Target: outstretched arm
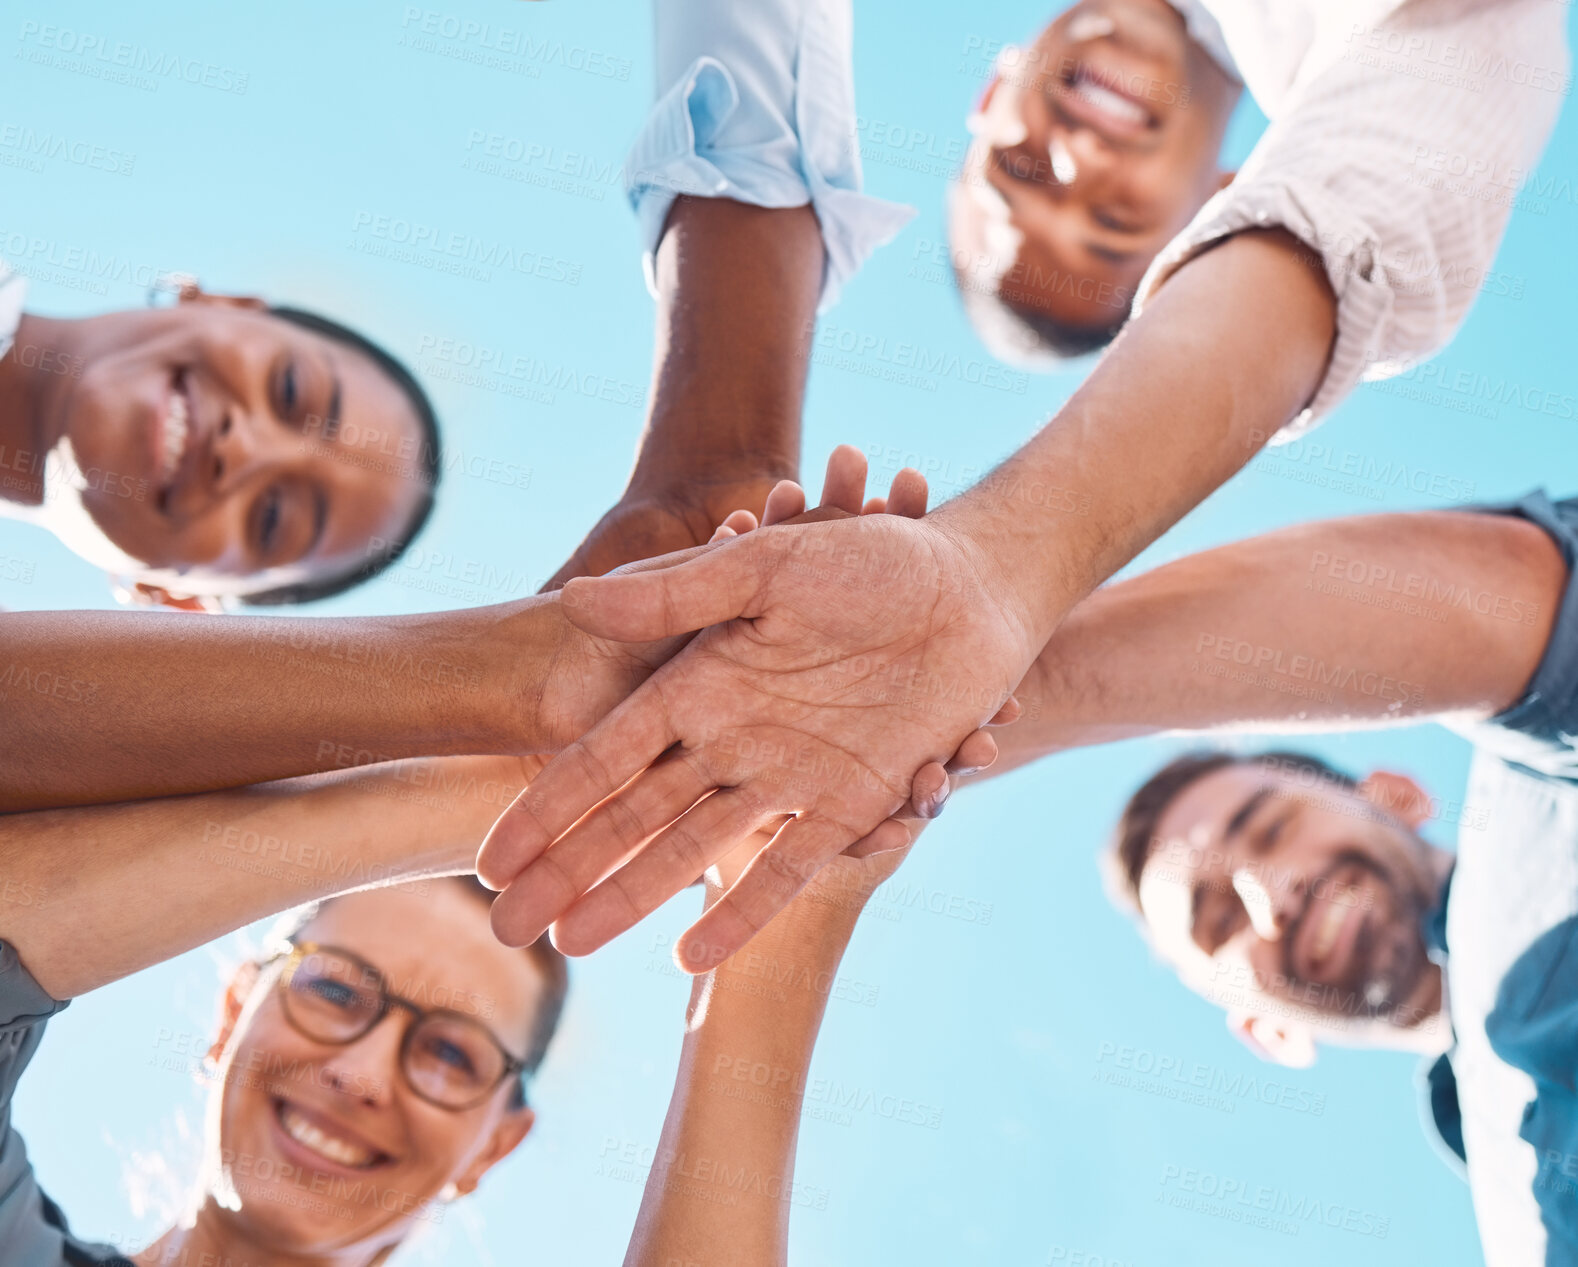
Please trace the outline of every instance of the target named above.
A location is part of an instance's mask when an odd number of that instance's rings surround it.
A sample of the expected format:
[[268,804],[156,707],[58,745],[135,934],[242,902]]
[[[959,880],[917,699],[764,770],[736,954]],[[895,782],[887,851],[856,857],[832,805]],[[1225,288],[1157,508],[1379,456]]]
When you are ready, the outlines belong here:
[[541,764],[537,759],[461,757],[375,765],[231,791],[114,805],[23,813],[0,820],[0,931],[45,990],[59,1000],[73,997],[294,905],[355,888],[421,875],[470,871],[478,839]]
[[[580,735],[682,644],[677,640],[632,647],[588,637],[565,620],[558,594],[460,611],[398,617],[262,618],[161,613],[51,612],[0,614],[0,813],[201,792],[291,777],[356,763],[479,753],[518,755],[551,752]],[[695,549],[630,564],[628,570],[668,567],[693,556]]]
[[517,753],[548,751],[574,736],[572,717],[545,716],[542,693],[549,670],[582,640],[563,622],[552,598],[420,616],[329,619],[74,611],[0,614],[0,681],[5,723],[0,726],[0,810],[13,811],[193,792],[299,775],[333,767],[347,752],[362,751],[364,760],[480,752]]
[[[714,1267],[743,1263],[766,1267],[786,1262],[798,1131],[810,1062],[832,983],[865,900],[898,866],[899,854],[836,861],[746,949],[694,982],[674,1091],[625,1261],[626,1267],[664,1267],[675,1262]],[[766,839],[750,839],[707,876],[706,905],[713,903]],[[764,979],[776,983],[769,994],[762,989]]]
[[1539,667],[1567,581],[1567,567],[1547,532],[1525,519],[1499,514],[1418,512],[1348,518],[1304,524],[1193,555],[1102,589],[1073,610],[1016,691],[1026,711],[1019,723],[999,733],[998,773],[1059,750],[1168,730],[1326,729],[1409,723],[1445,715],[1482,719],[1515,703]]

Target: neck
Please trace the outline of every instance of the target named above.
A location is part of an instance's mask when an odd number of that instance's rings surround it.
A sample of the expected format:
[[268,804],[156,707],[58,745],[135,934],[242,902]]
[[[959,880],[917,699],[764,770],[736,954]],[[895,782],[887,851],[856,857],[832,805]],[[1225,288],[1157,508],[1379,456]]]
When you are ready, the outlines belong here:
[[42,504],[44,489],[44,457],[63,438],[58,404],[74,378],[73,367],[81,364],[74,352],[73,323],[24,313],[18,326],[12,349],[0,359],[0,499],[30,505]]
[[207,1193],[191,1221],[171,1228],[146,1248],[130,1257],[137,1267],[202,1267],[206,1264],[243,1264],[247,1267],[379,1267],[396,1246],[370,1247],[365,1244],[322,1252],[290,1252],[261,1241],[236,1226],[234,1217],[220,1209],[212,1195]]

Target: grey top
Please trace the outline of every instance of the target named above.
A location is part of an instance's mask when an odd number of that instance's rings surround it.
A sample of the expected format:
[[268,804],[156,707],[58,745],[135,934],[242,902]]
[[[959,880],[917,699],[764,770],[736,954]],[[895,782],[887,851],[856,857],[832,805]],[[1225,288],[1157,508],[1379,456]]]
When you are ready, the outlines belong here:
[[23,965],[11,945],[0,941],[0,1267],[84,1267],[89,1264],[133,1267],[114,1247],[84,1242],[71,1235],[61,1212],[39,1187],[22,1139],[11,1122],[12,1101],[19,1080],[37,1050],[48,1018],[68,1005],[49,996]]

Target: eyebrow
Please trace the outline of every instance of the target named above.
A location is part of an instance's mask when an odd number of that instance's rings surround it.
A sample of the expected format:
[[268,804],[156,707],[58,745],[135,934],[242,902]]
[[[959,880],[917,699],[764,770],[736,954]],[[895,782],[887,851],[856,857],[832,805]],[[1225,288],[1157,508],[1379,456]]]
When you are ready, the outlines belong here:
[[1224,840],[1231,839],[1240,833],[1262,804],[1272,795],[1273,789],[1269,786],[1263,786],[1250,796],[1239,808],[1228,822],[1224,832]]
[[331,369],[331,391],[329,403],[329,417],[335,424],[337,433],[341,415],[342,393],[341,382],[338,375]]

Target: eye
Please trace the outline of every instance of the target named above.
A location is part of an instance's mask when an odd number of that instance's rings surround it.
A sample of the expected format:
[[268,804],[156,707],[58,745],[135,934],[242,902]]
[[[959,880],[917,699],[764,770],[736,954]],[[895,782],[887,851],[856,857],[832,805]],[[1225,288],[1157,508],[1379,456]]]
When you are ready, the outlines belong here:
[[1103,210],[1093,210],[1092,215],[1097,224],[1111,231],[1123,233],[1134,233],[1139,231],[1134,227]]
[[294,418],[300,396],[297,371],[294,361],[287,361],[277,374],[277,411],[282,419],[289,420]]
[[1296,808],[1289,808],[1278,815],[1253,838],[1257,852],[1263,852],[1274,846],[1281,837],[1296,813]]
[[271,486],[262,496],[257,516],[259,546],[264,553],[268,552],[277,538],[281,515],[281,497],[277,486]]
[[430,1041],[429,1048],[431,1054],[444,1063],[466,1074],[475,1074],[475,1065],[468,1052],[458,1045],[440,1038],[435,1038]]
[[346,983],[324,978],[315,978],[308,985],[309,993],[324,1002],[339,1008],[350,1010],[358,1001],[357,991]]

